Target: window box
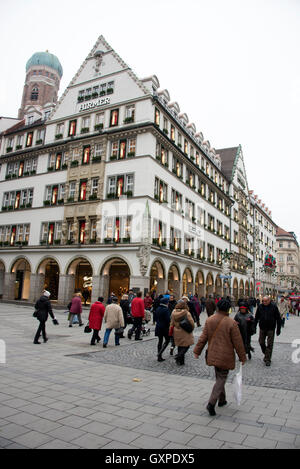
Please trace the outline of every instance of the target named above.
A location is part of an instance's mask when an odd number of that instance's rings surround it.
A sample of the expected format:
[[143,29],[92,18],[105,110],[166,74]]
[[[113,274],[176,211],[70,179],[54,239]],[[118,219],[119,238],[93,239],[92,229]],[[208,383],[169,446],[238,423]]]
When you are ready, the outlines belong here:
[[92,163],[96,163],[101,162],[101,157],[99,156],[97,157],[93,157],[92,159]]
[[7,206],[3,206],[2,209],[2,211],[7,211],[8,207]]
[[84,101],[84,97],[78,97],[78,103],[80,103]]
[[115,193],[109,193],[111,194],[107,194],[107,198],[110,199],[117,199],[118,197],[119,196]]
[[16,150],[18,150],[22,149],[22,145],[17,145],[16,148]]
[[81,129],[81,134],[89,133],[89,128],[86,127],[84,128]]
[[153,238],[155,239],[152,239],[152,244],[157,246],[159,243],[157,238]]
[[86,100],[84,101],[87,101],[91,99],[91,95],[86,95],[84,99]]
[[98,97],[98,93],[92,93],[92,98],[94,99]]
[[56,239],[55,241],[54,239],[54,244],[57,245],[61,244],[61,239]]
[[48,167],[47,170],[49,172],[53,171],[54,169],[54,167]]
[[45,245],[46,243],[46,241],[44,240],[40,240],[40,245]]
[[71,245],[74,244],[74,241],[70,239],[67,240],[67,245]]
[[68,163],[67,165],[66,163],[62,165],[62,170],[64,170],[68,169]]
[[89,196],[89,200],[97,200],[97,194],[92,194]]
[[9,244],[8,240],[7,242],[6,240],[4,243],[3,241],[3,246],[8,246]]
[[156,160],[159,160],[157,161],[161,162],[161,158],[158,156],[156,156]]
[[26,241],[23,241],[21,242],[23,246],[27,246],[28,245],[28,241],[24,240]]
[[11,205],[7,207],[8,212],[9,211],[11,211],[15,208]]
[[32,203],[27,203],[26,206],[26,208],[32,208]]
[[31,175],[35,175],[36,174],[36,170],[32,170],[30,173]]
[[157,194],[154,195],[155,200],[159,200],[159,195]]
[[44,206],[50,206],[51,202],[48,200],[46,200],[43,202]]
[[190,157],[191,161],[195,162],[193,161],[195,161],[195,157],[193,156]]
[[11,176],[13,175],[10,174],[6,175],[5,179],[8,180],[9,180],[13,177]]
[[125,193],[123,194],[126,195],[128,197],[132,197],[133,195],[133,191],[128,191]]
[[135,157],[135,152],[129,152],[127,155],[128,158]]
[[107,244],[111,243],[114,241],[110,238],[104,238],[104,243]]
[[94,126],[94,130],[98,131],[103,129],[103,125],[104,124],[101,123],[97,124]]
[[110,159],[112,161],[117,160],[117,156],[111,156]]
[[75,160],[71,162],[71,167],[78,167],[78,163],[79,165],[78,160]]
[[74,197],[69,197],[67,200],[68,203],[70,203],[74,202]]
[[19,209],[24,209],[26,207],[25,204],[23,204],[19,206]]
[[192,222],[195,223],[196,223],[196,218],[194,217],[192,217]]
[[130,237],[126,237],[128,238],[123,238],[122,241],[124,243],[130,243]]
[[169,165],[167,161],[166,163],[164,163],[165,168],[166,167],[169,167]]
[[36,145],[39,145],[43,143],[43,140],[42,139],[38,139],[36,142]]
[[63,205],[64,203],[64,199],[59,199],[57,202],[58,205]]
[[16,241],[15,244],[17,246],[21,246],[22,244],[22,242],[20,241]]
[[12,147],[7,147],[6,150],[7,153],[11,152],[13,149]]
[[114,91],[114,89],[112,88],[108,88],[107,90],[107,94],[112,94]]
[[63,134],[56,134],[55,137],[56,140],[63,138]]
[[29,176],[29,172],[27,172],[29,171],[25,172],[24,171],[23,176]]
[[167,244],[166,241],[163,241],[161,245],[163,246],[161,247],[166,247]]
[[167,136],[169,132],[168,133],[168,129],[164,128],[163,131]]
[[134,118],[132,117],[128,117],[124,119],[124,124],[133,123],[134,122]]
[[179,143],[177,144],[178,148],[182,149],[180,148],[182,148],[182,144]]
[[93,238],[89,240],[89,244],[96,244],[96,240],[97,242],[96,238]]
[[103,96],[107,93],[104,91],[100,91],[99,95],[102,96]]
[[12,179],[16,179],[17,177],[17,175],[16,174],[12,174]]

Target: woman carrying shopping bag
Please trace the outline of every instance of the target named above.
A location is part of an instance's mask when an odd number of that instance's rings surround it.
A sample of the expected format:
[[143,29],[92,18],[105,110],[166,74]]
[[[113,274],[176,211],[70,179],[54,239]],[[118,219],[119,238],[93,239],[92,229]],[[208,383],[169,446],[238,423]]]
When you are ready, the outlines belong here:
[[246,354],[242,338],[237,324],[233,319],[229,317],[229,310],[231,306],[230,301],[222,299],[218,303],[217,308],[217,312],[212,316],[207,319],[202,333],[194,349],[194,357],[198,359],[207,342],[208,344],[206,359],[207,366],[215,366],[216,383],[213,388],[207,407],[208,412],[212,416],[216,415],[215,406],[218,400],[218,406],[221,407],[227,404],[225,390],[225,386],[229,371],[235,369],[235,351],[236,351],[240,361],[243,365],[246,361]]

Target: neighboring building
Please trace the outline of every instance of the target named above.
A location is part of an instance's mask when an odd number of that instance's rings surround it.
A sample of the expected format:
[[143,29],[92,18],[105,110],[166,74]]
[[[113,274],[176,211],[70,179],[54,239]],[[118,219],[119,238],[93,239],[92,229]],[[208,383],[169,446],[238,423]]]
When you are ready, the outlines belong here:
[[293,232],[288,232],[277,226],[276,238],[277,250],[277,257],[278,293],[281,294],[289,294],[295,292],[295,293],[300,291],[300,262],[299,245],[296,236]]
[[[60,304],[67,304],[76,288],[90,288],[92,301],[100,295],[107,297],[112,291],[119,296],[130,288],[163,293],[169,288],[178,297],[183,294],[196,293],[200,295],[233,293],[235,297],[254,294],[254,280],[250,267],[255,263],[251,203],[241,146],[216,152],[171,98],[167,90],[161,89],[156,75],[140,80],[104,39],[101,35],[56,105],[57,92],[62,71],[58,58],[50,63],[47,53],[34,54],[27,64],[27,73],[20,115],[23,119],[3,134],[1,150],[0,199],[2,209],[0,216],[0,289],[4,299],[22,299],[34,301],[45,286]],[[223,260],[225,252],[232,252],[230,285],[223,280]],[[48,98],[39,101],[44,89]],[[38,86],[38,98],[33,94]]]

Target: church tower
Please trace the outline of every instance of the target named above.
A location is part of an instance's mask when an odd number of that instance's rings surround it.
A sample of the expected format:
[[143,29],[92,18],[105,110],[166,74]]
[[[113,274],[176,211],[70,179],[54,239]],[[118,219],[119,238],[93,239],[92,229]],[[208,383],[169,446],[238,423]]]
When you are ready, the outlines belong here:
[[58,92],[63,72],[62,66],[56,56],[47,51],[45,52],[37,52],[29,59],[26,65],[26,75],[21,106],[19,110],[18,117],[19,119],[23,119],[29,114],[34,115],[34,120],[46,118],[55,106],[58,96]]

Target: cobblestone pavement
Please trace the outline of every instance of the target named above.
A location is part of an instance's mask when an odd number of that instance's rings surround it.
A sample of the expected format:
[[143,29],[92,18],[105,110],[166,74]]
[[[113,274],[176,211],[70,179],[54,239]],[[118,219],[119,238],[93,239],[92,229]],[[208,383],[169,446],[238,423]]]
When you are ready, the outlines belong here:
[[[114,348],[112,333],[107,350],[100,345],[93,347],[89,345],[91,336],[83,333],[83,329],[76,326],[69,330],[65,314],[61,311],[55,312],[60,324],[55,327],[49,319],[47,326],[49,340],[46,344],[36,345],[32,344],[37,322],[32,316],[33,307],[0,303],[0,339],[6,345],[6,360],[3,364],[0,360],[0,448],[46,448],[157,449],[248,448],[300,448],[300,395],[299,376],[300,364],[293,363],[291,356],[297,349],[290,347],[293,341],[300,338],[300,317],[291,317],[280,337],[276,338],[272,366],[268,369],[264,367],[256,336],[252,342],[255,348],[254,358],[244,366],[243,400],[240,407],[235,404],[231,382],[233,372],[226,387],[228,406],[216,409],[217,417],[210,417],[205,408],[213,384],[211,370],[207,368],[202,357],[195,361],[192,356],[187,357],[186,366],[179,369],[166,351],[166,362],[159,363],[155,360],[156,340],[153,333],[141,343],[130,342],[127,338],[121,340],[121,347]],[[88,310],[83,315],[86,323]],[[202,332],[197,328],[196,335]],[[201,321],[204,325],[205,316]]]

